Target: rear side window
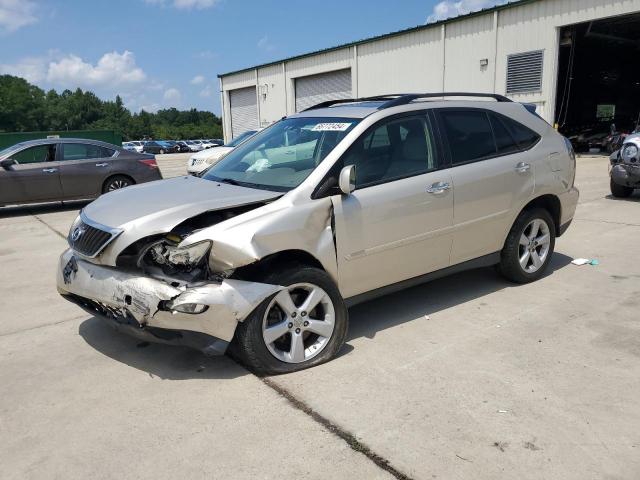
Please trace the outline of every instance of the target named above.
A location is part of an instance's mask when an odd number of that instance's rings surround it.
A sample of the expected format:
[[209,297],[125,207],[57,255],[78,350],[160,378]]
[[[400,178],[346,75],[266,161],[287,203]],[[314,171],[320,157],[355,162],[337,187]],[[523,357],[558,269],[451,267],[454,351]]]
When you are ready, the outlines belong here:
[[101,158],[110,158],[116,151],[96,145],[88,144],[72,144],[64,144],[62,160],[68,161],[71,160],[77,160]]
[[509,118],[500,115],[499,119],[504,125],[521,149],[526,150],[532,147],[539,141],[540,137],[537,133],[521,124]]
[[451,152],[453,165],[462,164],[497,154],[491,126],[487,113],[480,110],[452,110],[444,109],[440,111],[440,115]]
[[497,151],[498,155],[503,155],[520,151],[520,148],[517,143],[501,121],[496,115],[490,113],[490,119],[496,143]]

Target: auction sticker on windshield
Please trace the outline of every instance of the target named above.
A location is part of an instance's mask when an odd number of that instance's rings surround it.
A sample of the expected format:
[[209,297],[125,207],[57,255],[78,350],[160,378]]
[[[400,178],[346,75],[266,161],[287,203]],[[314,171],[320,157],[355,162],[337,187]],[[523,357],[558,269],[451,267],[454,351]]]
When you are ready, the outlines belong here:
[[316,125],[310,130],[315,131],[346,131],[351,125],[351,123],[320,123]]

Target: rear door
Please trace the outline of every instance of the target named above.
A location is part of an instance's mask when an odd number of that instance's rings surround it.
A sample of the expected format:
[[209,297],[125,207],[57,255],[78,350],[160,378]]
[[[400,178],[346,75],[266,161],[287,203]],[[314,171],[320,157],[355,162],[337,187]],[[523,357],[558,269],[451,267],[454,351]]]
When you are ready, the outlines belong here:
[[437,110],[441,130],[448,145],[452,167],[451,172],[455,191],[454,210],[454,233],[451,260],[453,265],[501,250],[505,236],[511,226],[514,210],[519,209],[530,199],[534,189],[534,170],[528,154],[523,155],[522,150],[507,129],[499,114],[482,109],[447,108]]
[[364,133],[345,154],[339,167],[352,164],[356,166],[356,189],[349,195],[333,195],[340,289],[345,297],[349,297],[449,266],[453,215],[453,194],[449,169],[443,162],[436,144],[430,117],[425,114],[412,114],[383,120]]
[[80,198],[91,198],[100,194],[105,180],[109,175],[112,169],[111,158],[115,155],[116,150],[89,143],[62,143],[60,155],[60,176],[63,194],[67,199]]
[[11,157],[18,163],[7,169],[0,169],[0,204],[7,204],[59,200],[62,196],[62,192],[59,173],[59,163],[56,159],[56,143],[52,142],[26,148],[15,153]]

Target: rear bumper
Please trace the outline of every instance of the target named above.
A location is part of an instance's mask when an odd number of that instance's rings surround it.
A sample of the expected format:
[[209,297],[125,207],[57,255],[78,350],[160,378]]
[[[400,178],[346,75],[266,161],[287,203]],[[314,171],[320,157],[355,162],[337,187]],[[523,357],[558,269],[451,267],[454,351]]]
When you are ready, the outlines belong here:
[[[57,275],[57,289],[61,295],[93,314],[109,320],[115,328],[142,339],[155,342],[188,345],[210,353],[222,353],[233,337],[238,322],[243,320],[265,299],[281,290],[281,286],[228,279],[218,283],[207,283],[192,287],[175,287],[163,281],[137,273],[94,264],[75,257],[70,248],[61,255]],[[178,310],[189,304],[207,306],[202,313],[185,313]]]
[[559,228],[558,236],[562,235],[568,228],[575,214],[579,198],[579,192],[576,187],[572,187],[566,192],[559,195],[561,207],[560,230]]

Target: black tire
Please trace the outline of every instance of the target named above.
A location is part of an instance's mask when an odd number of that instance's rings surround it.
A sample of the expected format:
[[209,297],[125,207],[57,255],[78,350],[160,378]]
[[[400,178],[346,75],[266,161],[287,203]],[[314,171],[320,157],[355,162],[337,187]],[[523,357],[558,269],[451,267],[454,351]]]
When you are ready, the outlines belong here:
[[266,299],[242,322],[238,325],[230,353],[251,370],[258,374],[269,375],[288,373],[304,369],[321,364],[334,358],[344,344],[348,328],[348,311],[336,285],[328,274],[320,269],[297,264],[268,275],[263,281],[271,284],[287,286],[303,283],[318,286],[326,292],[332,302],[335,313],[335,322],[332,334],[320,353],[300,363],[288,363],[281,360],[271,353],[264,340],[262,327],[264,317],[271,302],[277,294]]
[[626,198],[632,195],[634,188],[622,185],[616,184],[612,178],[610,181],[610,189],[613,196],[617,198]]
[[106,193],[133,185],[135,183],[132,178],[125,175],[115,175],[108,178],[103,184],[102,193]]
[[[555,224],[551,215],[547,210],[540,208],[526,209],[520,214],[514,223],[508,235],[501,253],[501,260],[498,266],[498,270],[504,277],[513,282],[522,284],[531,282],[539,279],[545,274],[553,254],[556,234]],[[532,272],[526,270],[520,265],[521,245],[520,240],[522,235],[526,232],[532,222],[537,219],[541,220],[545,223],[549,234],[549,244],[547,253],[541,266]]]

